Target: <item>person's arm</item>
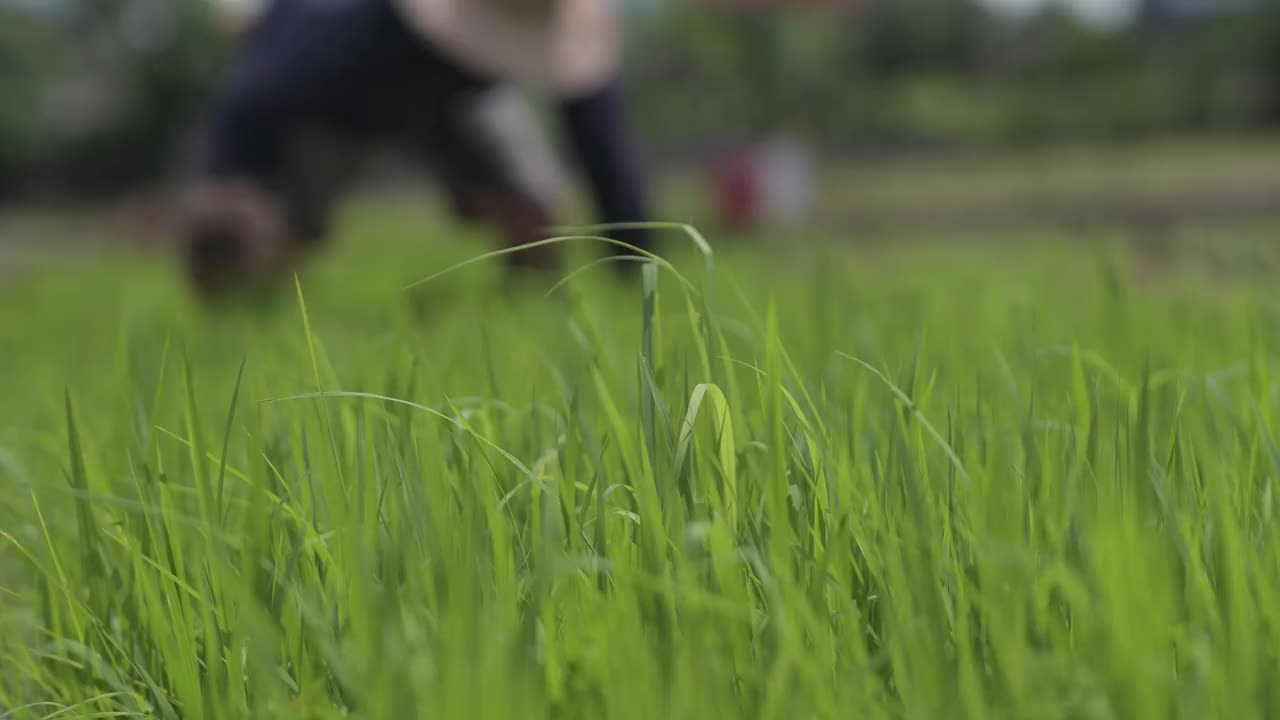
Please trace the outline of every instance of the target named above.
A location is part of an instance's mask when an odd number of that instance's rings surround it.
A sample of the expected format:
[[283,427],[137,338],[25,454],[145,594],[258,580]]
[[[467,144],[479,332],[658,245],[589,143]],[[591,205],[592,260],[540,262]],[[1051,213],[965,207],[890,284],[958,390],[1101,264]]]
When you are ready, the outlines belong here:
[[247,180],[267,186],[274,185],[281,164],[283,136],[271,83],[255,75],[253,65],[244,65],[232,78],[212,108],[202,171],[203,178],[211,180]]
[[[298,162],[307,158],[305,141],[311,137],[297,121],[303,106],[315,93],[320,77],[313,52],[305,51],[306,33],[292,32],[283,10],[288,4],[278,0],[275,13],[266,17],[211,108],[202,172],[203,181],[245,183],[262,190],[277,202],[297,240],[309,242],[319,239],[327,229],[330,199],[329,189],[318,184],[323,180]],[[330,40],[321,36],[317,41]]]
[[[629,122],[625,97],[619,80],[615,79],[589,95],[561,101],[560,108],[571,151],[590,188],[600,223],[644,222],[649,220],[650,202],[648,182]],[[609,231],[615,239],[652,252],[650,232],[643,230]],[[624,249],[615,247],[615,253],[631,254]]]

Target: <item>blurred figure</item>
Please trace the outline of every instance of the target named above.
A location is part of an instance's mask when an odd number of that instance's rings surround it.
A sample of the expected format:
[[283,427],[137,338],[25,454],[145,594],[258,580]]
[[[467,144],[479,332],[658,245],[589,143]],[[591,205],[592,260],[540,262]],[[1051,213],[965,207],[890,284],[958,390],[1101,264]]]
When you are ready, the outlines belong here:
[[[600,221],[614,223],[646,220],[648,191],[634,148],[619,79],[621,33],[607,0],[273,0],[247,31],[245,51],[214,107],[198,182],[185,210],[182,234],[188,271],[198,289],[213,294],[274,280],[327,237],[332,207],[342,193],[348,153],[376,142],[390,142],[437,171],[459,217],[486,223],[509,248],[541,239],[556,215],[531,114],[512,110],[509,88],[526,86],[550,95],[572,154],[583,174]],[[513,268],[553,268],[558,262],[554,247],[544,247],[508,255]],[[615,238],[644,248],[649,242],[644,231],[613,232]]]

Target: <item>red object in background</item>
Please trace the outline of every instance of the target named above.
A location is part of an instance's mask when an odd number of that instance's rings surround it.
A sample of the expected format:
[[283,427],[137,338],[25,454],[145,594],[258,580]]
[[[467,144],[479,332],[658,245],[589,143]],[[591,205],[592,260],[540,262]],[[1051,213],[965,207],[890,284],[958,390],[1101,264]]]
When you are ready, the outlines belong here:
[[760,170],[756,155],[750,146],[741,146],[728,151],[712,167],[712,188],[718,219],[723,223],[738,230],[754,228],[760,221],[763,211],[763,196]]

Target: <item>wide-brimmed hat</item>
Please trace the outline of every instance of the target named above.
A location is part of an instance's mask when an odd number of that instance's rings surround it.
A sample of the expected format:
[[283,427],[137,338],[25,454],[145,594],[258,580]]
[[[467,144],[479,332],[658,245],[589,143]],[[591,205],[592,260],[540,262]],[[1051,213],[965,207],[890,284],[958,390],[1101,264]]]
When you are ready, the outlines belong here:
[[502,80],[519,82],[539,90],[568,94],[590,91],[614,72],[620,53],[620,31],[611,0],[395,0],[407,22],[443,53],[470,69]]

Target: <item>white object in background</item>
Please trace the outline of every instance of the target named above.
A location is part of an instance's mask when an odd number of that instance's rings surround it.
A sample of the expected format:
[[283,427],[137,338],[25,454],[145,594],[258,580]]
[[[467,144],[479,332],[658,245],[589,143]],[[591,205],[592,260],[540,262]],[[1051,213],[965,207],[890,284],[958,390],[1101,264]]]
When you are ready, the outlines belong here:
[[769,222],[784,225],[797,225],[806,223],[812,219],[815,200],[815,160],[809,147],[793,136],[781,134],[769,139],[760,146],[758,152],[758,165],[766,216]]

